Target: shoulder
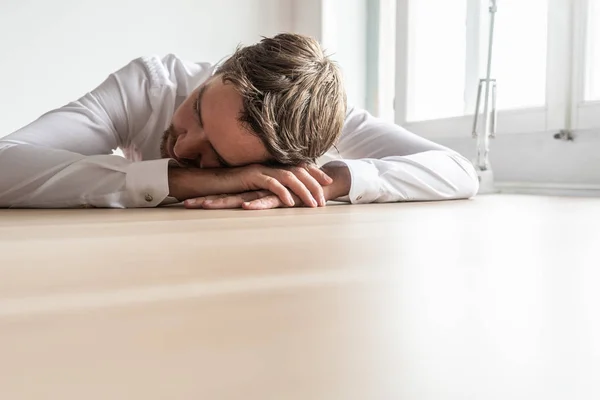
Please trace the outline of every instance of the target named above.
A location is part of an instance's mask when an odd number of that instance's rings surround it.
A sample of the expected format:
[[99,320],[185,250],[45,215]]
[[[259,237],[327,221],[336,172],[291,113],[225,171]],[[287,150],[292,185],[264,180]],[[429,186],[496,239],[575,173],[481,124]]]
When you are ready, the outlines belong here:
[[345,119],[342,132],[342,137],[359,133],[365,129],[375,125],[382,124],[380,123],[384,122],[377,118],[372,115],[366,110],[362,108],[351,105],[348,105]]
[[126,80],[132,82],[146,82],[149,88],[154,88],[166,86],[176,87],[178,92],[186,92],[191,91],[198,85],[211,76],[214,69],[213,65],[207,62],[194,62],[183,59],[174,54],[169,54],[162,57],[155,55],[149,55],[136,58],[132,60],[126,65],[114,73],[115,77],[119,80]]
[[174,85],[177,89],[178,95],[186,95],[211,76],[215,68],[213,64],[206,62],[196,62],[187,60],[180,57],[175,54],[169,54],[161,58],[157,56],[142,57],[142,61],[151,76],[152,83],[160,85],[167,84]]

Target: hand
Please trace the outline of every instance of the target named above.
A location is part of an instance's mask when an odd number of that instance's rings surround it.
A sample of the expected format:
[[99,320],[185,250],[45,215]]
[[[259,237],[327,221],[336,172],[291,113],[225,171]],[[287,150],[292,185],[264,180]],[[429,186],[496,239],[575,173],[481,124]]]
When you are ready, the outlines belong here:
[[[278,196],[267,190],[258,190],[235,194],[211,195],[188,200],[184,202],[186,208],[194,209],[198,208],[211,209],[223,209],[242,208],[248,210],[260,210],[284,207],[289,207],[289,205],[283,202]],[[345,165],[341,166],[326,165],[323,169],[330,175],[334,176],[332,184],[323,188],[325,200],[332,200],[347,195],[350,189],[350,183],[351,177],[348,169]],[[296,196],[292,194],[295,206],[305,206],[305,204]]]
[[277,196],[282,203],[287,206],[293,207],[300,201],[305,205],[310,207],[325,206],[326,202],[324,195],[323,188],[332,183],[334,181],[326,173],[313,164],[307,164],[291,167],[272,167],[255,164],[246,167],[236,168],[234,173],[241,182],[243,189],[239,192],[244,192],[266,190],[272,194]]
[[[270,192],[265,190],[253,191],[236,194],[213,195],[187,200],[183,203],[185,207],[191,209],[232,209],[241,208],[249,210],[259,210],[277,208],[285,208],[289,206],[281,201],[279,197]],[[292,195],[295,207],[300,207],[305,205],[297,196]]]
[[266,190],[275,195],[287,206],[294,206],[298,200],[310,207],[325,206],[325,201],[323,189],[332,183],[332,179],[323,171],[315,165],[305,164],[293,167],[272,167],[256,164],[247,166],[231,168],[202,169],[194,168],[169,168],[169,195],[181,201],[189,199],[222,194],[224,193],[233,194],[261,190]]

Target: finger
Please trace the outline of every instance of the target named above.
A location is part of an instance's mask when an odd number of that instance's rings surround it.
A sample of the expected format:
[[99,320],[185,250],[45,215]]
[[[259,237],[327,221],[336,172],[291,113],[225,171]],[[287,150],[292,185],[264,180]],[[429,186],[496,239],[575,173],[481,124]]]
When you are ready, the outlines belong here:
[[249,210],[263,210],[276,208],[280,207],[284,207],[286,206],[277,195],[271,195],[262,198],[247,202],[242,203],[242,208]]
[[323,186],[329,185],[329,184],[333,183],[333,179],[322,170],[316,165],[311,163],[312,164],[307,164],[304,166],[305,168],[308,172],[312,176]]
[[205,201],[217,199],[223,197],[220,195],[209,195],[211,196],[206,196],[195,198],[188,199],[184,201],[184,206],[185,208],[194,209],[202,208],[203,205]]
[[[265,173],[270,173],[274,174],[278,181],[290,189],[292,193],[299,197],[304,204],[311,207],[317,207],[318,203],[313,196],[311,192],[306,186],[295,174],[295,173],[288,170],[277,169],[273,169]],[[301,173],[298,168],[293,169],[300,175]],[[310,180],[311,179],[315,180],[311,176]]]
[[324,197],[324,193],[322,185],[314,178],[306,168],[296,167],[291,169],[291,170],[303,184],[311,193],[312,197],[317,201],[317,206],[325,206],[326,202]]
[[[251,210],[255,210],[277,208],[285,208],[289,207],[281,201],[281,199],[277,196],[267,192],[267,195],[253,201],[246,202],[241,206],[245,209]],[[295,203],[295,207],[303,207],[305,206],[302,202],[296,195],[292,194],[292,197]]]
[[202,206],[203,202],[207,199],[204,197],[198,197],[200,198],[186,199],[184,202],[184,207],[189,209],[193,209],[202,208]]
[[244,202],[252,201],[266,196],[273,195],[267,191],[252,191],[233,195],[229,195],[211,200],[206,200],[203,204],[203,208],[208,209],[224,209],[241,208]]
[[241,208],[241,206],[244,201],[240,195],[231,195],[226,197],[220,198],[213,200],[207,200],[202,203],[202,208],[207,209],[222,209]]
[[232,201],[231,198],[238,196],[242,196],[241,201],[238,207],[241,207],[241,203],[245,201],[249,201],[272,194],[267,191],[252,191],[238,194],[226,194],[203,196],[201,197],[188,199],[184,201],[184,207],[191,209],[195,209],[202,208],[210,204],[214,205],[218,205],[224,202],[228,203]]
[[261,187],[263,187],[279,197],[284,204],[288,206],[293,207],[295,204],[294,200],[289,190],[277,179],[271,176],[267,175],[262,175],[263,182]]

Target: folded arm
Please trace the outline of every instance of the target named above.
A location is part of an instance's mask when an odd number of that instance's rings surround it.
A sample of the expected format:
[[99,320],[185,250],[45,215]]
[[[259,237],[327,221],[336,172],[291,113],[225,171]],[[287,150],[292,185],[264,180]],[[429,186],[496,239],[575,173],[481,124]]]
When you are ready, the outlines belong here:
[[[111,155],[113,150],[128,144],[129,134],[141,128],[138,124],[147,119],[151,112],[145,97],[146,76],[141,60],[136,60],[110,76],[98,87],[78,100],[48,113],[0,141],[0,207],[21,207],[62,208],[84,206],[109,207],[141,207],[156,206],[168,195],[167,170],[169,160],[146,161],[133,163],[121,157]],[[137,116],[134,120],[129,117],[133,114]]]
[[337,146],[342,160],[332,161],[324,166],[344,165],[349,168],[351,183],[349,193],[340,199],[354,203],[442,200],[469,198],[476,194],[479,186],[476,172],[468,160],[454,151],[416,135],[397,125],[374,117],[364,110],[352,109],[348,112],[343,133]]
[[[479,186],[476,173],[471,163],[461,155],[445,147],[418,136],[396,125],[374,117],[364,110],[350,109],[347,115],[342,134],[336,148],[339,153],[340,159],[326,163],[320,168],[333,180],[321,186],[325,199],[359,203],[443,200],[470,198],[476,194]],[[184,202],[186,207],[219,209],[224,208],[266,209],[291,206],[283,198],[267,190],[240,193],[206,196]],[[311,205],[292,192],[293,204],[297,206]]]

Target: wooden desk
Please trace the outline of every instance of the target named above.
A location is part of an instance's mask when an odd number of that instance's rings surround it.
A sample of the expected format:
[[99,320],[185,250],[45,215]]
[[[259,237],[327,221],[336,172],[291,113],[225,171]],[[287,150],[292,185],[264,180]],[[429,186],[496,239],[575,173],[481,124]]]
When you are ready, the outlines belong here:
[[600,294],[598,199],[572,199],[517,196],[483,196],[471,201],[353,206],[251,212],[241,211],[191,211],[175,208],[133,210],[0,210],[0,399],[299,399],[415,400],[600,398]]

